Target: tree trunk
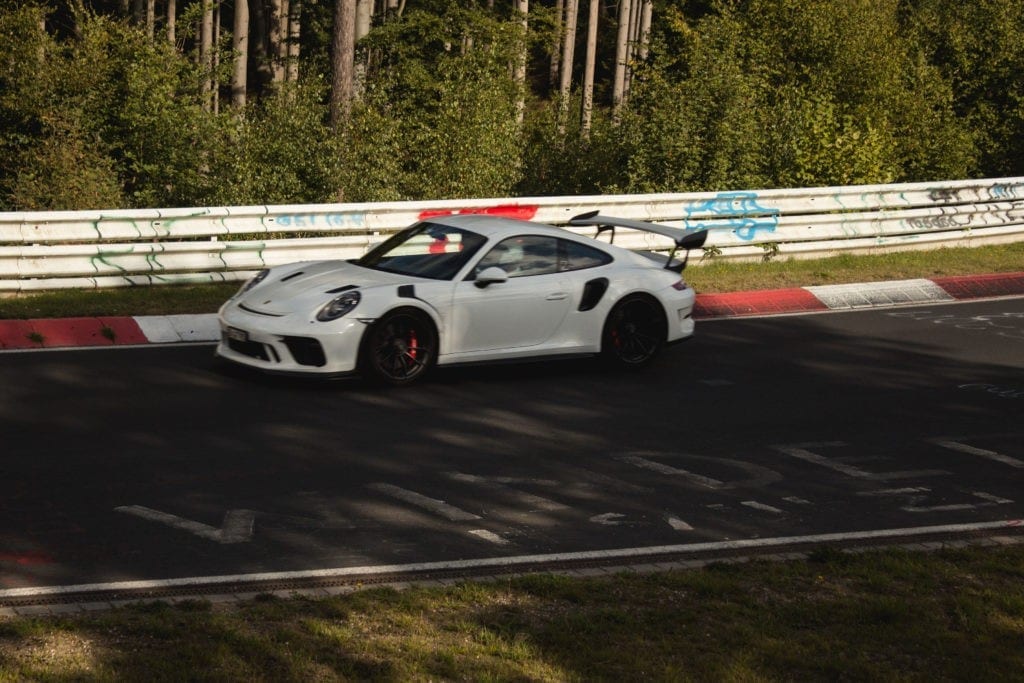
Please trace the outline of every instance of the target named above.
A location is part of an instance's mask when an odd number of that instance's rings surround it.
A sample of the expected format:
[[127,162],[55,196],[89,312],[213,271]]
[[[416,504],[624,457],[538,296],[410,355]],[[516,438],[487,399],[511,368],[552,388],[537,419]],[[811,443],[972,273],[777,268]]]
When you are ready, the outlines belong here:
[[370,31],[372,20],[374,5],[373,0],[357,0],[356,9],[356,27],[355,40],[357,42],[366,36]]
[[514,80],[519,91],[516,103],[516,119],[519,124],[523,123],[525,115],[526,81],[526,72],[528,53],[528,24],[529,0],[513,0],[517,18],[520,24],[520,45],[514,69]]
[[301,26],[302,0],[291,0],[289,10],[287,54],[287,80],[291,82],[297,82],[299,75],[300,40]]
[[555,38],[551,47],[549,82],[549,86],[552,91],[558,86],[560,77],[560,64],[562,48],[562,43],[564,39],[562,28],[565,11],[564,0],[556,0],[555,11]]
[[202,83],[201,88],[203,107],[208,111],[210,110],[211,80],[213,69],[213,0],[202,0],[202,11],[200,23],[200,36],[199,55]]
[[273,71],[269,55],[270,33],[267,17],[267,0],[252,0],[249,7],[252,27],[250,34],[249,49],[255,69],[255,73],[253,78],[255,87],[261,89],[273,80]]
[[331,127],[336,131],[348,119],[353,95],[354,75],[354,55],[356,12],[356,0],[335,0],[334,24],[332,39],[332,86],[330,108]]
[[639,35],[638,56],[641,61],[645,61],[648,57],[653,13],[653,0],[642,0],[642,10]]
[[565,0],[566,13],[562,55],[561,60],[561,73],[559,95],[560,116],[559,121],[560,128],[564,130],[565,121],[568,115],[568,111],[572,80],[579,0]]
[[145,29],[150,40],[153,40],[155,35],[155,0],[146,0],[145,7]]
[[247,73],[249,50],[249,11],[248,0],[235,0],[235,5],[233,31],[233,49],[234,55],[231,88],[233,106],[240,111],[245,108],[248,82]]
[[623,102],[627,103],[629,99],[634,65],[636,59],[639,40],[641,6],[642,0],[632,0],[629,24],[627,57],[623,96]]
[[[374,0],[357,0],[356,9],[355,42],[356,44],[370,33],[375,6]],[[364,91],[368,72],[370,67],[370,54],[365,50],[356,55],[354,71],[353,97],[360,97]]]
[[583,84],[581,123],[582,132],[584,137],[589,137],[592,121],[594,76],[595,72],[599,14],[600,8],[600,0],[590,0],[589,7],[587,40]]
[[284,40],[282,29],[281,17],[287,6],[286,0],[270,0],[271,11],[269,19],[269,57],[271,70],[273,75],[272,79],[274,83],[284,82],[285,74],[281,60],[281,52]]
[[213,30],[212,70],[210,76],[211,84],[211,95],[212,99],[211,106],[212,110],[215,114],[219,112],[220,99],[219,98],[219,83],[217,78],[217,74],[220,70],[220,53],[219,49],[221,34],[221,0],[214,0],[214,8],[213,15],[214,19]]
[[176,45],[176,0],[167,0],[167,32],[168,42],[172,47]]
[[616,44],[616,57],[613,86],[613,117],[617,122],[620,117],[625,95],[625,77],[626,69],[629,58],[629,35],[631,11],[631,0],[619,0],[618,25]]
[[279,25],[278,31],[280,39],[276,56],[280,81],[287,81],[288,77],[287,65],[288,59],[290,28],[290,0],[279,0],[281,5],[281,14],[277,17]]

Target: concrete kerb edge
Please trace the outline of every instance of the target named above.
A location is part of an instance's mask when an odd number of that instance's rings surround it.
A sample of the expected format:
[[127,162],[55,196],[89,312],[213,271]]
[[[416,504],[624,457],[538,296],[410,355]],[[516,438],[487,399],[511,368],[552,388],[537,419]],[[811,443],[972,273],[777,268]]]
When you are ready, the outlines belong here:
[[[602,579],[624,574],[645,575],[675,571],[693,571],[717,564],[742,564],[756,561],[775,563],[807,560],[812,551],[781,551],[772,553],[757,553],[707,558],[695,558],[653,563],[639,558],[634,562],[577,568],[512,571],[454,578],[427,577],[420,579],[405,577],[396,580],[333,586],[300,587],[262,591],[244,590],[230,593],[212,586],[210,592],[158,598],[95,600],[79,603],[35,604],[12,607],[0,606],[0,620],[27,618],[63,617],[151,603],[207,602],[214,610],[238,609],[245,603],[264,598],[322,600],[367,590],[385,588],[399,591],[417,588],[449,588],[468,583],[496,583],[537,575],[547,575],[578,579]],[[861,544],[838,549],[840,553],[859,554],[897,550],[908,552],[933,552],[971,548],[994,548],[1024,545],[1024,535],[1009,535],[1004,533],[980,538],[953,538],[941,541],[892,542],[880,538],[878,543]]]
[[[762,315],[784,315],[814,312],[860,310],[869,308],[946,303],[965,300],[1009,297],[1024,295],[1024,272],[963,276],[834,285],[809,286],[800,288],[698,295],[694,313],[695,318],[701,320]],[[220,333],[216,314],[140,316],[103,319],[135,327],[148,344],[209,343],[218,341]],[[95,335],[61,346],[47,346],[44,339],[41,343],[26,344],[25,336],[43,320],[0,320],[0,350],[16,350],[28,348],[72,348],[98,345]],[[63,339],[72,338],[73,319],[67,319],[68,335],[62,335]],[[47,327],[51,329],[60,324],[59,320],[45,320]]]

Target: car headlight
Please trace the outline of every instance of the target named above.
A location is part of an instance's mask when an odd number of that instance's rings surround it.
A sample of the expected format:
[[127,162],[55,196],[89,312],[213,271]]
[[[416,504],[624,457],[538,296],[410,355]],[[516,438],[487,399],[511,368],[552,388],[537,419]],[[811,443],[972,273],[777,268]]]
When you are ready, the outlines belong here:
[[354,309],[361,300],[361,294],[357,291],[349,291],[342,294],[323,306],[317,314],[316,319],[322,322],[332,321],[343,316]]
[[267,278],[270,273],[270,269],[264,269],[251,278],[246,282],[245,282],[236,295],[236,297],[249,291],[265,279]]

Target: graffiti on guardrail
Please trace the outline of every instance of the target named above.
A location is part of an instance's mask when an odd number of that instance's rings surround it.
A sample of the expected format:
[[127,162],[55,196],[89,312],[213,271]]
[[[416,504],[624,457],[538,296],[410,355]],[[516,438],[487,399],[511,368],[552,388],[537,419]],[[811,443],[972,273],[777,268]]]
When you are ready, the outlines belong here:
[[422,220],[438,217],[469,214],[494,216],[524,220],[532,220],[536,215],[539,209],[538,205],[525,205],[511,204],[488,207],[464,208],[451,210],[447,209],[433,209],[420,211],[417,219]]
[[1024,183],[996,183],[988,187],[989,198],[994,199],[1016,199],[1024,196]]
[[722,192],[711,198],[691,203],[683,207],[686,213],[685,226],[688,230],[730,230],[742,241],[753,241],[759,232],[774,232],[779,222],[780,211],[776,208],[764,206],[758,203],[758,194],[753,192]]
[[366,216],[362,213],[302,213],[298,214],[286,214],[262,218],[263,227],[299,227],[313,229],[345,228],[362,229],[366,227]]
[[910,228],[922,230],[966,228],[971,225],[973,218],[971,214],[961,214],[955,211],[954,213],[935,216],[920,217],[908,219],[906,223]]
[[954,204],[972,201],[971,193],[974,199],[989,200],[1000,200],[1024,198],[1024,183],[1014,182],[1016,183],[999,182],[988,185],[982,185],[971,187],[952,188],[948,187],[937,187],[929,190],[928,197],[932,202]]

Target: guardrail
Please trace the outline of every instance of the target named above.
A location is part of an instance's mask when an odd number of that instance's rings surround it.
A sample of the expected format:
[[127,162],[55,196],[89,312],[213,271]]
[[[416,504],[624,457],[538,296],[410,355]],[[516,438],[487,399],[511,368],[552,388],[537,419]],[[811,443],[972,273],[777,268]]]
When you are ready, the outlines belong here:
[[[0,293],[66,288],[87,288],[239,280],[264,267],[302,260],[357,257],[371,244],[420,219],[454,213],[488,213],[564,225],[573,215],[597,209],[606,214],[710,231],[704,254],[718,259],[816,258],[839,253],[964,246],[1024,240],[1024,177],[927,183],[732,192],[462,200],[415,202],[99,211],[0,213]],[[665,249],[670,242],[655,235],[622,230],[615,243],[634,248]],[[590,235],[591,229],[573,228]]]

